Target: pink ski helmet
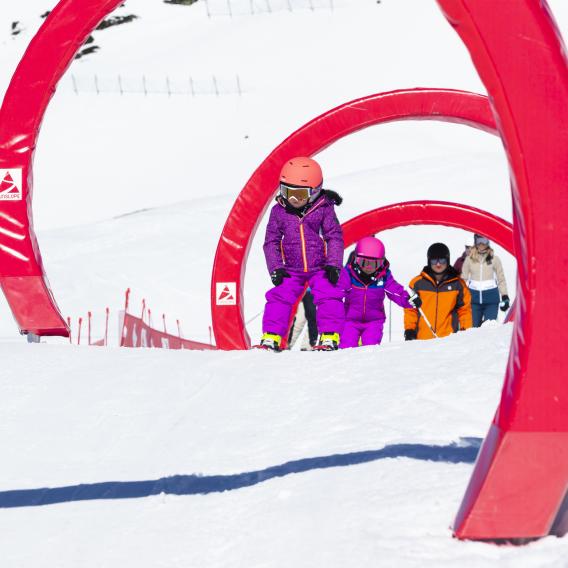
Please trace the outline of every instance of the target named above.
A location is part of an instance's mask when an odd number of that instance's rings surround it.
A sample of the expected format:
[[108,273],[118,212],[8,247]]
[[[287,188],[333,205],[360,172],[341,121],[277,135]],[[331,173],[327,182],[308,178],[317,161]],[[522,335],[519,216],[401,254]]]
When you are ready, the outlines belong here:
[[382,241],[374,237],[365,237],[357,242],[355,250],[355,256],[357,257],[362,256],[360,257],[383,259],[385,256],[385,247]]

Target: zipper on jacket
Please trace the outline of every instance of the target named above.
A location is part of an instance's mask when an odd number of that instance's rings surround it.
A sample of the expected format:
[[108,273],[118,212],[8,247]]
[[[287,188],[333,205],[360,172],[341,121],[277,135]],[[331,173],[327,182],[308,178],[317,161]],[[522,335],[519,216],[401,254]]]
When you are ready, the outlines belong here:
[[[484,262],[480,261],[480,282],[482,281],[483,269],[483,263]],[[480,304],[483,304],[483,301],[482,290],[479,290],[480,298]],[[480,287],[481,289],[481,284]]]
[[365,320],[366,306],[366,302],[368,286],[366,284],[364,294],[364,300],[362,318],[364,322]]
[[299,223],[300,225],[300,234],[302,251],[302,255],[304,267],[304,272],[308,272],[308,267],[306,251],[306,247],[304,233],[304,228],[301,219]]
[[434,328],[434,333],[438,332],[437,331],[437,326],[438,306],[439,290],[439,286],[440,285],[436,284],[436,306]]
[[283,240],[281,240],[280,243],[280,248],[281,256],[283,264],[286,264],[285,256],[283,246]]

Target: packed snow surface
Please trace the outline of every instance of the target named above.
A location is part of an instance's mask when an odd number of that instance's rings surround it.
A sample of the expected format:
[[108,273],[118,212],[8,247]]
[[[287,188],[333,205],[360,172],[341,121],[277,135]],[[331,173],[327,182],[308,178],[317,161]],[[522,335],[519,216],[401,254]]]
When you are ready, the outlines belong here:
[[498,402],[512,326],[495,325],[438,341],[402,343],[335,353],[195,352],[74,348],[45,345],[0,345],[3,366],[0,371],[3,462],[0,496],[0,515],[0,546],[3,566],[83,566],[455,566],[457,559],[466,566],[565,566],[566,545],[561,539],[547,538],[523,548],[459,542],[451,537],[450,525],[460,503],[476,453]]
[[[55,338],[42,345],[25,345],[2,298],[0,304],[0,439],[3,455],[0,483],[0,567],[274,567],[459,566],[568,567],[567,539],[547,538],[520,548],[456,541],[450,529],[470,476],[475,457],[498,404],[513,326],[493,324],[439,341],[402,343],[402,313],[395,305],[382,346],[335,353],[187,352],[77,347]],[[116,344],[116,319],[126,287],[133,288],[133,307],[145,297],[155,313],[181,319],[186,337],[208,341],[210,272],[217,242],[231,206],[247,179],[276,145],[305,122],[341,103],[377,92],[424,86],[485,92],[466,51],[433,0],[208,0],[189,6],[168,5],[158,0],[128,0],[114,15],[137,15],[135,21],[93,33],[99,51],[74,62],[59,86],[44,120],[35,158],[34,219],[48,275],[62,312],[74,320],[92,310],[95,339],[101,336],[105,306],[112,308],[111,343]],[[499,138],[455,124],[405,122],[366,129],[319,153],[327,186],[345,197],[337,216],[343,222],[364,211],[399,201],[429,199],[464,202],[512,220],[507,160]],[[382,233],[395,278],[405,284],[423,268],[427,245],[442,240],[457,257],[472,235],[444,227],[408,227]],[[0,98],[25,48],[55,0],[2,0],[0,7]],[[251,248],[245,283],[245,314],[253,340],[258,337],[265,292],[270,285],[261,248],[266,219],[262,220]],[[561,31],[568,33],[568,3],[558,0],[549,2]],[[515,260],[500,248],[512,298],[515,292]]]

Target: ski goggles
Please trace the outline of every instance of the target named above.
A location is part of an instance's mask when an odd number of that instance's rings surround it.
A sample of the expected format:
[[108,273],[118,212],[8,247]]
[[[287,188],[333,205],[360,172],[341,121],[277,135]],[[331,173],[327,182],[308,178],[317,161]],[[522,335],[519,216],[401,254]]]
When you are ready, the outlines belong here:
[[288,185],[284,183],[280,183],[279,190],[281,196],[288,200],[294,198],[298,201],[307,200],[311,197],[321,189],[321,187],[316,188]]
[[368,268],[373,270],[373,271],[377,270],[383,266],[385,259],[383,258],[372,258],[357,256],[355,262],[362,268]]
[[489,245],[489,239],[485,237],[479,237],[475,239],[475,243],[476,245],[481,244]]
[[429,262],[431,266],[435,266],[435,265],[439,264],[444,266],[448,264],[448,260],[445,258],[431,258]]

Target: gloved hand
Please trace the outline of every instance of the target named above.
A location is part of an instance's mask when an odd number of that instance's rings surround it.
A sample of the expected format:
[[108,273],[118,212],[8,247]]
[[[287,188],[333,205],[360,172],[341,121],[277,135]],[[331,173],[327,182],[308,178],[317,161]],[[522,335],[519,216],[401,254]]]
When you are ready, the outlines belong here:
[[504,312],[508,310],[510,306],[510,300],[508,296],[506,295],[501,296],[501,301],[499,305],[500,309],[500,310]]
[[270,273],[270,277],[274,286],[278,286],[282,283],[284,278],[290,278],[290,274],[283,268],[277,268]]
[[422,306],[422,301],[418,293],[414,292],[409,298],[409,302],[414,308],[418,309]]
[[332,285],[336,285],[339,279],[340,275],[341,269],[330,265],[326,265],[324,268],[326,278],[327,278]]
[[417,331],[414,329],[407,329],[404,331],[404,335],[405,341],[416,340],[417,338]]

